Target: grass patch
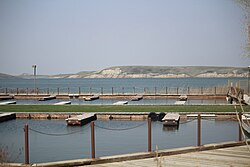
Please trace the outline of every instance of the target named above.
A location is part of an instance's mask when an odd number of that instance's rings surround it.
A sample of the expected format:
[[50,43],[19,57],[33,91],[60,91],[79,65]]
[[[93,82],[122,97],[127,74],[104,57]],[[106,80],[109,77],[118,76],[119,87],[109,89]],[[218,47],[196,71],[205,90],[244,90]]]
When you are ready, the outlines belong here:
[[[62,106],[48,105],[8,105],[4,106],[0,106],[0,112],[235,112],[234,107],[235,106],[229,105],[179,105],[181,106],[173,105],[126,105],[122,106],[106,105],[66,105]],[[250,106],[244,106],[245,111],[249,111]]]

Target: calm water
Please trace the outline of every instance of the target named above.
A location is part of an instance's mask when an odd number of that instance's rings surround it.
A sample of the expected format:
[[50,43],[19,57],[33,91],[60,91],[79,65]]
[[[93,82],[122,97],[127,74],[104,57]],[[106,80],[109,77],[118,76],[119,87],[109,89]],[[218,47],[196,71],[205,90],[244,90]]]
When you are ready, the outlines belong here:
[[[130,93],[134,91],[138,93],[144,91],[144,87],[149,92],[154,92],[156,86],[158,89],[157,91],[161,91],[159,89],[163,89],[162,91],[165,91],[165,87],[172,88],[180,87],[181,88],[193,87],[195,88],[204,87],[224,86],[228,84],[228,80],[232,81],[236,81],[240,79],[242,80],[246,80],[246,78],[186,78],[170,78],[154,79],[150,78],[146,79],[113,79],[107,78],[109,79],[37,79],[36,83],[38,88],[42,91],[46,92],[48,87],[50,92],[56,92],[59,87],[61,92],[68,92],[69,87],[71,93],[75,93],[79,92],[79,87],[81,88],[81,92],[100,92],[102,87],[104,93],[110,93],[113,86],[114,92],[126,92]],[[14,89],[18,88],[22,89],[30,88],[30,89],[34,88],[34,79],[0,79],[0,91],[4,92],[6,88]]]
[[[60,136],[54,136],[42,134],[29,130],[30,140],[30,159],[31,163],[55,161],[73,159],[86,158],[90,158],[91,154],[90,145],[90,129],[89,125],[78,127],[71,127],[67,126],[64,120],[12,120],[0,124],[0,134],[1,138],[0,143],[1,148],[7,148],[9,155],[9,159],[16,162],[24,162],[24,133],[23,128],[24,124],[28,123],[30,128],[42,132],[53,134],[67,134],[77,132],[73,134]],[[98,120],[94,122],[97,126],[95,127],[96,144],[96,157],[137,152],[142,152],[147,151],[147,121],[102,121]],[[157,144],[159,149],[163,149],[197,145],[196,144],[196,135],[197,123],[195,119],[193,121],[186,123],[180,125],[178,130],[171,130],[164,128],[161,122],[152,122],[152,148],[154,148]],[[236,121],[226,121],[202,120],[202,144],[230,141],[236,141],[238,138],[238,125]],[[97,125],[105,128],[118,128],[123,129],[138,126],[137,128],[123,131],[101,129]]]

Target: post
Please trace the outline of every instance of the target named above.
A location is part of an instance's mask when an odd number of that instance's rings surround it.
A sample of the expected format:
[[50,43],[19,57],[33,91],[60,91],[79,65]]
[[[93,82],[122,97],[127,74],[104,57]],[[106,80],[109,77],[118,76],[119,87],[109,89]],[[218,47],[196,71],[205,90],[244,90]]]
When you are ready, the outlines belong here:
[[57,93],[59,96],[59,88],[57,88]]
[[201,118],[200,113],[198,113],[197,122],[197,146],[201,146]]
[[70,93],[70,88],[68,86],[68,96]]
[[8,92],[8,88],[5,89],[5,93],[7,96]]
[[38,88],[36,90],[38,96],[39,92],[39,89]]
[[155,96],[157,92],[157,88],[155,86]]
[[214,88],[214,93],[216,96],[216,85]]
[[19,91],[17,87],[16,93],[18,96]]
[[166,96],[168,93],[168,87],[166,87]]
[[26,95],[28,95],[28,88],[26,88]]
[[240,122],[239,127],[239,141],[242,141],[242,133],[241,129],[242,121],[242,114],[243,113],[239,112],[239,118]]
[[201,87],[201,94],[203,94],[203,87]]
[[188,93],[187,93],[189,96],[190,92],[190,88],[188,86]]
[[24,125],[24,129],[25,143],[25,164],[29,164],[29,143],[28,128],[28,124],[26,124]]
[[135,96],[135,87],[133,87],[133,92]]
[[122,87],[122,93],[124,96],[124,87]]
[[[34,70],[34,91],[37,91],[36,90],[36,71],[37,65],[35,64],[36,65],[32,65],[32,67]],[[37,92],[33,92],[35,93]]]
[[179,87],[177,87],[177,96],[179,93]]
[[101,93],[103,96],[103,87],[101,87]]
[[92,92],[92,87],[90,87],[89,95],[90,94],[91,96]]
[[146,88],[144,86],[144,94],[146,94]]
[[114,92],[114,88],[112,86],[112,96]]
[[47,88],[47,93],[49,96],[50,91],[49,93],[49,88]]
[[152,118],[148,117],[148,152],[151,152],[152,151],[151,147],[152,143],[151,145],[152,142],[151,137],[151,119]]
[[95,159],[95,140],[94,127],[94,121],[92,121],[91,124],[91,145],[92,159]]

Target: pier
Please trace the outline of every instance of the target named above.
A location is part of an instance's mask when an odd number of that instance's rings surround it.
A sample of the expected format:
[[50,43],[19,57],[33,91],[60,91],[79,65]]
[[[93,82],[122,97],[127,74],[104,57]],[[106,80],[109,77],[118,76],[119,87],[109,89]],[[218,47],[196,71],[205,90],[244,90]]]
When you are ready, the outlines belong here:
[[162,120],[164,126],[179,126],[180,116],[180,114],[176,113],[167,113]]
[[80,126],[90,123],[90,122],[95,120],[97,119],[96,114],[92,113],[85,113],[81,115],[78,115],[65,119],[67,123],[67,125],[74,126]]
[[1,102],[0,105],[5,105],[16,104],[16,101],[8,101],[4,102]]
[[14,113],[1,113],[0,116],[0,123],[6,121],[14,119],[16,119],[16,114]]
[[49,100],[56,99],[56,96],[51,95],[51,96],[39,98],[38,100],[41,101],[45,101]]

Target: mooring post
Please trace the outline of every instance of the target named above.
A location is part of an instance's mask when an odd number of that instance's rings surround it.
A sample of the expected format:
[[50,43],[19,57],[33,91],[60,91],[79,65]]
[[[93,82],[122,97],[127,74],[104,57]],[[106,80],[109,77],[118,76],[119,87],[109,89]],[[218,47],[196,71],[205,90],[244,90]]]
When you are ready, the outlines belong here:
[[47,95],[49,95],[50,91],[49,93],[49,88],[47,88]]
[[201,146],[201,118],[200,113],[198,113],[197,120],[197,146]]
[[179,93],[179,87],[177,87],[177,96]]
[[166,96],[168,93],[168,87],[166,87]]
[[26,95],[28,95],[28,88],[26,88]]
[[112,86],[112,96],[114,92],[114,88]]
[[26,124],[24,125],[24,129],[25,143],[25,164],[29,164],[29,141],[28,128],[28,124]]
[[70,88],[68,86],[68,96],[70,93]]
[[57,88],[57,93],[59,96],[59,88]]
[[133,93],[135,96],[135,87],[133,87]]
[[91,124],[91,147],[92,159],[95,159],[95,141],[94,126],[94,121],[92,121]]
[[124,87],[122,87],[122,93],[124,96]]
[[101,93],[103,96],[103,87],[101,87]]
[[241,129],[242,121],[242,114],[243,113],[239,112],[239,118],[240,122],[239,127],[239,141],[242,141],[242,133]]
[[8,92],[7,88],[6,87],[5,92],[6,96]]
[[152,118],[148,117],[148,152],[151,152],[152,151],[151,146],[152,145],[151,134],[152,130],[151,132],[151,119]]
[[155,87],[155,96],[157,92],[157,87]]
[[80,96],[81,93],[81,88],[79,86],[79,91],[78,92]]
[[214,95],[216,95],[216,85],[214,88]]

